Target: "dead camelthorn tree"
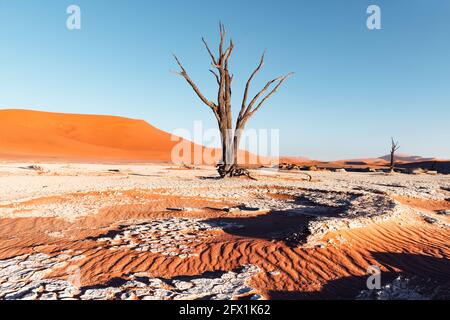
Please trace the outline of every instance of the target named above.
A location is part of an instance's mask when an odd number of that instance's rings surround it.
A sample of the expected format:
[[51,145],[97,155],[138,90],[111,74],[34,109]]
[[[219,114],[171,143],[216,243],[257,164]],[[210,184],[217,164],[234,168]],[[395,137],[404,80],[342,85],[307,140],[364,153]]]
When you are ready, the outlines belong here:
[[395,153],[400,147],[398,144],[398,142],[395,142],[393,138],[391,138],[391,143],[390,160],[390,171],[393,172],[394,172],[395,160]]
[[278,77],[270,81],[248,102],[250,86],[254,78],[263,66],[264,62],[265,53],[263,53],[258,65],[249,78],[246,84],[240,109],[234,128],[233,128],[232,105],[231,101],[233,76],[229,70],[229,61],[234,49],[234,44],[231,38],[228,46],[225,46],[226,31],[223,24],[219,24],[220,40],[218,51],[218,56],[214,55],[204,38],[202,38],[203,43],[212,61],[213,69],[209,69],[217,82],[218,88],[217,101],[211,101],[204,96],[194,82],[190,77],[178,58],[174,54],[174,58],[182,71],[176,72],[186,80],[203,103],[209,107],[213,112],[217,121],[221,136],[222,156],[218,169],[219,174],[223,178],[227,176],[234,177],[232,176],[249,175],[246,170],[238,167],[238,153],[242,131],[249,120],[261,107],[278,89],[287,78],[294,73],[291,73]]

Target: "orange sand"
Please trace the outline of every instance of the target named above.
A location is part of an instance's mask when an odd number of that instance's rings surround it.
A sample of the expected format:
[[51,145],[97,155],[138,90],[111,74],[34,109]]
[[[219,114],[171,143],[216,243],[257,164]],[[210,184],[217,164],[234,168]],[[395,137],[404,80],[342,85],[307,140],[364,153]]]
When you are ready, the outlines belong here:
[[[445,282],[449,280],[448,272],[450,252],[448,241],[450,235],[448,229],[439,229],[418,219],[408,217],[408,222],[395,220],[370,225],[358,229],[337,231],[327,234],[323,240],[325,246],[312,248],[292,247],[281,241],[267,238],[268,230],[279,228],[279,219],[276,215],[256,213],[245,217],[239,217],[219,210],[225,203],[210,202],[206,199],[144,194],[140,191],[129,191],[124,195],[129,198],[136,195],[159,199],[154,205],[124,205],[101,210],[99,214],[82,218],[74,222],[56,218],[30,218],[0,219],[0,260],[25,253],[42,252],[52,255],[68,249],[81,251],[85,258],[76,263],[80,266],[83,286],[104,283],[113,278],[136,272],[148,272],[157,277],[171,278],[182,275],[198,275],[209,271],[232,270],[248,263],[259,266],[262,272],[252,279],[251,284],[268,298],[297,298],[306,299],[329,298],[350,298],[365,287],[367,266],[379,265],[387,279],[401,271],[441,280]],[[110,251],[91,238],[116,229],[118,224],[144,218],[172,217],[180,215],[213,219],[224,219],[242,224],[245,228],[229,231],[217,231],[212,239],[196,244],[193,248],[200,256],[183,259],[153,253],[128,250]],[[186,206],[202,209],[199,213],[167,212],[166,207],[181,207]],[[50,237],[48,232],[65,232],[62,238]],[[64,269],[49,276],[65,278]],[[68,201],[63,197],[51,201]],[[287,221],[287,223],[301,223],[301,221]],[[291,219],[304,219],[304,217],[295,217]]]
[[446,200],[433,200],[416,198],[400,196],[395,196],[396,200],[402,203],[418,209],[422,209],[428,211],[433,211],[450,210],[450,201]]

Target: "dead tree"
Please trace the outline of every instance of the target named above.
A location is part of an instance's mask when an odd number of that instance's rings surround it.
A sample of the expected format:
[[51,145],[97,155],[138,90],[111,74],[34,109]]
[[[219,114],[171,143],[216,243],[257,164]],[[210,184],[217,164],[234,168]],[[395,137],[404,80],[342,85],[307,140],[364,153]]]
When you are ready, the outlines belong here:
[[391,138],[391,142],[390,159],[390,171],[393,172],[394,172],[395,162],[395,153],[400,147],[398,144],[398,142],[395,142],[393,138]]
[[214,114],[217,121],[221,136],[221,141],[222,153],[221,160],[218,166],[218,171],[221,177],[231,176],[249,175],[246,170],[238,167],[238,153],[242,131],[243,131],[248,121],[261,107],[293,73],[289,73],[271,80],[248,102],[250,88],[252,81],[263,66],[264,62],[265,53],[263,53],[258,65],[249,78],[246,84],[240,109],[234,128],[233,127],[233,122],[231,101],[233,76],[229,70],[229,61],[234,49],[234,44],[232,40],[229,41],[229,45],[225,46],[226,31],[222,23],[219,24],[220,40],[218,51],[218,56],[215,56],[204,38],[202,38],[203,43],[212,61],[213,68],[209,70],[216,80],[218,87],[217,101],[212,101],[206,98],[188,74],[186,70],[178,58],[174,55],[176,61],[181,70],[177,73],[185,79],[203,103],[211,109]]

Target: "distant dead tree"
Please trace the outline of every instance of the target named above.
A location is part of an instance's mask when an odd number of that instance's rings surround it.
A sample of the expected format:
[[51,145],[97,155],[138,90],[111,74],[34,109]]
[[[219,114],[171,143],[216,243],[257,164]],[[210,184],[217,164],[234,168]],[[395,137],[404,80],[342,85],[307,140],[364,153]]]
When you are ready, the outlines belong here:
[[202,38],[203,43],[212,61],[213,69],[209,70],[216,80],[218,87],[217,101],[214,102],[206,98],[191,78],[175,54],[174,57],[181,71],[176,73],[184,78],[204,104],[208,106],[213,112],[217,121],[221,136],[222,155],[221,160],[218,166],[218,172],[222,178],[244,175],[249,175],[246,170],[238,167],[238,153],[242,131],[249,120],[261,107],[293,73],[286,74],[271,80],[248,102],[249,90],[253,79],[263,66],[264,62],[265,52],[263,53],[258,65],[249,78],[246,84],[241,105],[239,114],[237,118],[234,130],[233,129],[233,123],[231,103],[233,75],[229,71],[229,61],[234,49],[234,44],[231,38],[227,48],[224,47],[226,32],[224,25],[219,23],[220,39],[218,57],[214,55],[204,38]]
[[397,141],[396,143],[393,138],[391,138],[391,142],[390,159],[390,171],[393,172],[394,172],[395,160],[395,153],[400,147]]

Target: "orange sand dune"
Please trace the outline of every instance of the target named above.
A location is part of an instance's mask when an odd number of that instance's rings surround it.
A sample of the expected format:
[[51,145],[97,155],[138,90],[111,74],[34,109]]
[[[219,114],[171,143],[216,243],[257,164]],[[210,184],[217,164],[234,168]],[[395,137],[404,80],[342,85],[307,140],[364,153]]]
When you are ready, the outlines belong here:
[[[24,110],[0,110],[0,159],[11,160],[47,160],[93,162],[106,161],[147,162],[145,161],[171,162],[171,151],[179,141],[171,141],[171,134],[158,129],[144,121],[114,116],[94,115],[66,114]],[[182,139],[193,151],[195,147],[214,156],[215,160],[219,160],[220,150],[207,149]],[[184,162],[194,162],[192,155],[189,160]],[[248,152],[243,154],[248,160]]]
[[40,158],[76,160],[150,160],[169,161],[172,147],[177,143],[170,140],[171,136],[141,120],[128,119],[119,117],[90,115],[64,114],[22,110],[0,110],[0,154],[2,158],[20,159],[25,158]]

